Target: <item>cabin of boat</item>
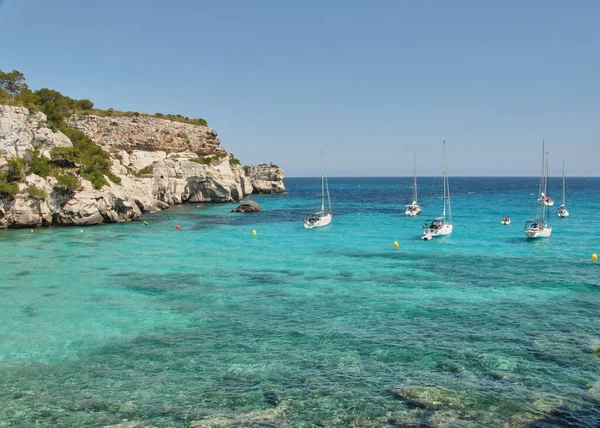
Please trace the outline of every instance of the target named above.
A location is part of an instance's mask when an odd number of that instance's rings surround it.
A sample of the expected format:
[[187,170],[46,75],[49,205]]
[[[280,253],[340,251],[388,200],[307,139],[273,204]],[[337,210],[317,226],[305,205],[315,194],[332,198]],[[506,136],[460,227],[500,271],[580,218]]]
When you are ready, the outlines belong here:
[[422,209],[415,200],[414,202],[413,200],[412,204],[406,205],[405,210],[405,214],[409,216],[415,216],[421,213]]
[[436,236],[449,235],[452,231],[453,225],[447,223],[444,217],[439,217],[434,219],[426,221],[423,225],[423,229],[424,235],[423,239],[429,239],[425,237],[432,237]]
[[543,219],[533,219],[531,220],[527,220],[524,228],[527,238],[531,238],[546,237],[550,236],[552,229],[547,223],[545,223]]

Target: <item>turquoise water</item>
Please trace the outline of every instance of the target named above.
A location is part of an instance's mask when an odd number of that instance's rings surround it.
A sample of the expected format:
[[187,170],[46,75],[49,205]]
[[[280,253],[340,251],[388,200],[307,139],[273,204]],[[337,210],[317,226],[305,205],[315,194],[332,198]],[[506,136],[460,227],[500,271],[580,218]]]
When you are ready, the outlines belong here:
[[[591,253],[600,253],[600,234],[587,232],[599,209],[600,179],[568,179],[567,205],[572,216],[561,220],[555,214],[561,196],[551,211],[552,237],[528,242],[522,230],[525,219],[535,214],[537,178],[450,178],[455,233],[429,242],[420,240],[422,221],[441,214],[441,179],[422,178],[419,191],[424,212],[419,218],[405,218],[402,206],[410,201],[412,178],[339,178],[330,180],[334,219],[328,228],[303,230],[302,217],[319,206],[319,179],[286,179],[287,195],[252,196],[264,209],[255,215],[229,212],[237,204],[187,205],[143,216],[143,222],[92,227],[13,230],[0,232],[0,426],[103,426],[128,421],[144,421],[158,427],[186,427],[198,420],[209,426],[221,417],[245,426],[547,426],[570,423],[574,426],[600,425],[600,360],[594,352],[600,344],[600,262],[593,263]],[[503,215],[511,215],[512,225],[500,225]],[[556,189],[561,179],[552,179],[550,185]]]

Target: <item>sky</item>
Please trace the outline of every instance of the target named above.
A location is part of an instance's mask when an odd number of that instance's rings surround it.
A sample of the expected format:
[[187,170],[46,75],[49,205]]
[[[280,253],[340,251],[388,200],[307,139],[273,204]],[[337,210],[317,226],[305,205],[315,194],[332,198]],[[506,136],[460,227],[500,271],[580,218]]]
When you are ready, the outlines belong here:
[[595,0],[566,2],[557,0],[456,1],[350,0],[229,0],[213,1],[191,0],[105,0],[98,2],[75,0],[0,0],[0,70],[23,72],[31,89],[49,87],[73,98],[90,98],[97,107],[151,113],[171,113],[204,118],[219,134],[223,147],[247,165],[272,162],[282,167],[288,176],[320,176],[320,153],[323,149],[327,176],[412,176],[412,150],[416,150],[418,175],[438,177],[442,172],[442,141],[446,140],[449,176],[538,176],[543,139],[549,154],[549,175],[560,176],[564,160],[568,176],[600,176],[600,2]]

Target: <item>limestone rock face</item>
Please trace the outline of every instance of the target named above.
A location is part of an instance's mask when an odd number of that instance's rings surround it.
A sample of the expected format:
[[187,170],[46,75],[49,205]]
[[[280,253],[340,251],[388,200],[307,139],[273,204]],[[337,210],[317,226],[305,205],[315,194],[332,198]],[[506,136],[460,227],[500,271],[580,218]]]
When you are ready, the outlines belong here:
[[[0,200],[0,228],[27,227],[47,226],[52,224],[73,225],[89,225],[105,223],[128,221],[140,216],[141,212],[134,200],[123,194],[122,190],[115,186],[98,190],[93,189],[89,182],[83,181],[82,190],[71,194],[62,193],[52,188],[57,181],[51,177],[47,180],[33,175],[26,177],[25,183],[20,185],[22,192],[18,193],[13,199],[4,198]],[[32,185],[44,190],[46,195],[43,199],[29,195],[26,188]]]
[[254,201],[249,200],[251,201],[245,201],[241,203],[238,207],[232,210],[232,212],[239,212],[243,213],[250,212],[258,212],[262,210],[262,208],[259,204]]
[[253,189],[253,193],[265,194],[276,193],[285,193],[286,190],[283,182],[284,176],[284,171],[280,168],[276,166],[264,165],[260,165],[258,166],[254,166],[246,167],[246,172],[252,183]]
[[[111,170],[122,180],[119,185],[113,183],[100,189],[94,189],[89,181],[79,178],[80,188],[71,192],[56,188],[57,181],[54,177],[42,178],[31,174],[20,184],[17,196],[0,195],[0,228],[41,226],[54,224],[69,225],[86,225],[133,220],[143,212],[165,209],[174,204],[189,202],[235,202],[252,193],[284,193],[283,172],[280,168],[264,165],[256,167],[243,167],[221,148],[216,132],[208,127],[169,121],[152,117],[103,117],[80,115],[68,119],[68,125],[81,130],[111,154]],[[0,169],[6,168],[6,159],[23,156],[27,150],[39,148],[42,154],[49,157],[51,148],[73,146],[63,133],[55,133],[47,127],[46,117],[41,113],[30,114],[26,108],[0,105]],[[39,196],[40,188],[45,195],[44,199]]]
[[76,115],[67,120],[68,125],[84,132],[95,142],[108,149],[119,149],[129,151],[135,150],[175,152],[192,152],[201,155],[207,155],[215,153],[218,149],[220,144],[216,131],[206,126],[194,125],[146,116],[128,117],[103,117],[91,115]]
[[7,158],[20,157],[24,156],[27,150],[39,149],[43,155],[49,156],[49,151],[54,147],[71,147],[72,143],[65,135],[60,132],[55,133],[47,127],[47,118],[42,112],[31,113],[25,107],[19,107],[0,105],[0,154]]

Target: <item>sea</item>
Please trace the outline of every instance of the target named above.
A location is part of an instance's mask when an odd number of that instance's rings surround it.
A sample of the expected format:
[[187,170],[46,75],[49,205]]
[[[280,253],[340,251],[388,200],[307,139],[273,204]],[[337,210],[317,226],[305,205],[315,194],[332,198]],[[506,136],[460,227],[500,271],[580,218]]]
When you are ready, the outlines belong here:
[[[99,427],[103,426],[206,427],[244,426],[279,427],[501,427],[600,426],[600,262],[591,258],[600,251],[599,216],[600,178],[567,178],[566,200],[571,216],[557,218],[562,178],[550,178],[549,194],[557,201],[550,211],[551,238],[526,240],[523,223],[535,215],[539,180],[534,177],[449,177],[454,231],[450,236],[421,241],[423,221],[442,214],[442,179],[419,177],[420,217],[405,217],[404,205],[412,201],[412,177],[329,178],[333,221],[328,227],[304,230],[302,217],[321,208],[320,178],[286,178],[287,194],[250,196],[264,208],[260,213],[232,213],[237,204],[183,204],[123,224],[9,230],[0,232],[0,427]],[[501,225],[503,216],[511,216],[511,225]]]

